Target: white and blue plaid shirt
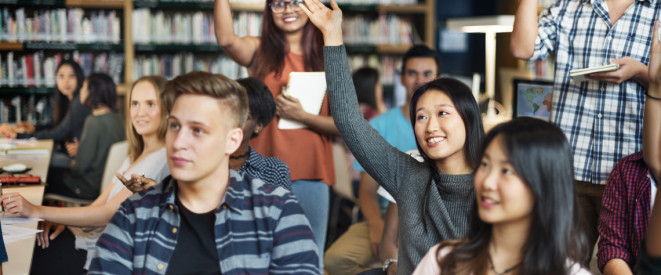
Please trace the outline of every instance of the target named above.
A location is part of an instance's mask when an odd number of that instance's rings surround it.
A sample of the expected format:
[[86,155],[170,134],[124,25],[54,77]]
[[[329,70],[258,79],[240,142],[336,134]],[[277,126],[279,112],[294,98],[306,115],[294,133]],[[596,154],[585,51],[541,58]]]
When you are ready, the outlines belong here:
[[654,21],[659,18],[659,6],[656,0],[636,0],[612,26],[605,0],[559,0],[543,12],[539,18],[539,30],[534,53],[531,60],[541,59],[551,54],[555,53],[555,72],[553,102],[551,118],[567,135],[574,153],[575,180],[590,182],[597,184],[605,184],[608,176],[617,161],[626,156],[642,149],[642,122],[645,93],[645,88],[632,79],[616,84],[591,80],[586,82],[576,83],[570,78],[569,70],[598,66],[607,64],[612,60],[628,56],[646,65],[649,64],[649,57]]

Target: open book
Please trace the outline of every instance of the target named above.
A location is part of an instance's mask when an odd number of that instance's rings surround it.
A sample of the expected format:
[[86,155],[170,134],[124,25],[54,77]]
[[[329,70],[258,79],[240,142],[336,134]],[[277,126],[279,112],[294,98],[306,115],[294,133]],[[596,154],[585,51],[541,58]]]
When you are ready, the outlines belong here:
[[[325,72],[321,71],[322,72],[291,72],[289,76],[289,81],[287,86],[282,89],[284,94],[298,99],[306,112],[317,115],[320,113],[321,108],[326,91],[326,87]],[[278,124],[278,129],[299,129],[306,128],[306,126],[300,123],[290,120],[280,118]]]
[[572,78],[574,82],[579,83],[584,81],[588,81],[589,79],[585,77],[585,75],[593,73],[614,71],[618,69],[619,69],[619,64],[609,64],[603,66],[572,70],[570,71],[570,75]]

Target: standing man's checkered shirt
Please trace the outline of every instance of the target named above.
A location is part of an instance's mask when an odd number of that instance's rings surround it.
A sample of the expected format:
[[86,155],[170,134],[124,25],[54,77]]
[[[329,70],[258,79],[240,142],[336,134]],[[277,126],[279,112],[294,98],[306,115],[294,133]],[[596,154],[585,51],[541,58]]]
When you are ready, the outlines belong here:
[[574,153],[575,180],[604,184],[616,161],[642,149],[642,122],[645,93],[646,88],[632,79],[619,84],[594,81],[575,83],[569,76],[569,70],[598,66],[607,64],[612,60],[628,56],[646,65],[649,64],[649,55],[654,21],[659,18],[659,0],[636,0],[612,26],[605,0],[559,0],[540,15],[538,35],[532,60],[544,58],[550,54],[556,54],[553,102],[551,118],[567,135]]

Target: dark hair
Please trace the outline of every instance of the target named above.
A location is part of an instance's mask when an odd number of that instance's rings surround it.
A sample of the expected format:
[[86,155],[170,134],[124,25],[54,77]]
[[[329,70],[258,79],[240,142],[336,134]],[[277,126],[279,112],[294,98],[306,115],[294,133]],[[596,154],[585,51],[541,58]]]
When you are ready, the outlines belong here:
[[376,88],[379,78],[379,73],[376,69],[369,67],[363,67],[353,72],[352,77],[359,103],[364,103],[375,109],[377,108],[375,92]]
[[[417,104],[422,95],[431,90],[433,90],[444,93],[450,98],[461,118],[465,126],[466,136],[464,147],[465,156],[472,169],[475,168],[479,159],[478,150],[479,144],[484,132],[480,110],[470,88],[460,81],[452,78],[438,78],[427,83],[419,87],[414,93],[411,99],[409,109],[410,120],[413,128],[415,129]],[[436,167],[435,160],[432,159],[423,151],[416,137],[416,147],[431,171],[432,177],[427,183],[427,189],[432,188],[432,181],[436,182],[440,182],[440,176]],[[422,201],[423,216],[427,215],[427,203],[429,199],[429,192],[426,192]],[[422,218],[423,227],[426,228],[426,221]]]
[[248,99],[244,88],[235,81],[221,74],[213,74],[206,72],[196,71],[180,75],[169,81],[165,86],[163,93],[161,93],[161,101],[165,106],[169,114],[178,96],[186,94],[192,94],[205,95],[222,101],[222,104],[229,109],[229,113],[232,117],[235,127],[242,127],[246,120],[248,115]]
[[116,100],[117,96],[116,91],[116,87],[111,77],[106,74],[102,73],[94,73],[87,77],[87,85],[88,95],[84,103],[84,105],[91,109],[95,109],[103,105],[113,110],[117,110]]
[[[161,123],[158,132],[158,140],[164,142],[167,129],[167,112],[164,106],[160,100],[160,96],[164,89],[164,87],[167,81],[163,76],[150,75],[152,76],[144,76],[134,81],[126,97],[126,117],[130,118],[130,109],[133,92],[136,85],[141,82],[146,82],[153,86],[155,91],[158,102],[161,112]],[[126,137],[129,142],[129,149],[128,154],[131,161],[135,161],[142,153],[144,149],[144,143],[142,137],[137,132],[133,124],[131,119],[125,120]]]
[[[573,179],[572,153],[571,148],[563,132],[554,124],[534,118],[523,117],[495,126],[485,137],[480,147],[480,156],[484,155],[487,147],[496,137],[500,137],[509,161],[522,180],[531,190],[535,198],[529,234],[523,248],[523,257],[518,269],[518,274],[569,274],[569,267],[567,260],[572,260],[579,264],[585,262],[589,256],[586,238],[578,228],[578,211]],[[474,205],[467,238],[459,242],[443,242],[440,247],[454,244],[455,248],[440,263],[442,269],[451,273],[480,273],[488,267],[488,246],[491,239],[492,224],[485,223],[479,217],[477,205]]]
[[[283,72],[285,56],[289,50],[283,31],[274,24],[272,11],[269,4],[274,0],[267,0],[263,13],[260,45],[252,61],[250,66],[254,65],[254,76],[259,79],[263,79],[269,72],[275,72],[275,77],[279,78]],[[303,54],[304,67],[306,71],[323,71],[323,37],[319,29],[308,20],[304,27],[301,42],[301,47]]]
[[[73,97],[78,95],[83,84],[85,77],[82,69],[78,63],[70,59],[63,59],[58,65],[55,71],[56,75],[61,67],[67,65],[71,67],[74,72],[77,81],[76,86],[73,92]],[[70,102],[68,98],[59,91],[56,84],[56,91],[55,99],[56,103],[54,124],[58,124],[68,112],[70,108]]]
[[[452,78],[438,78],[427,83],[419,87],[412,96],[409,108],[409,112],[411,124],[415,129],[417,104],[422,95],[431,90],[439,91],[447,95],[451,100],[465,125],[466,137],[466,141],[464,147],[466,157],[473,169],[479,160],[478,148],[484,132],[480,110],[470,88],[460,81]],[[416,144],[420,153],[425,160],[435,167],[434,161],[430,159],[422,149],[416,138]]]
[[434,50],[430,48],[425,45],[419,44],[420,45],[415,45],[408,50],[404,55],[402,61],[401,74],[404,74],[406,70],[406,63],[409,59],[414,58],[433,58],[435,61],[437,70],[436,71],[436,77],[440,76],[441,70],[441,61],[440,57]]
[[[265,128],[273,118],[276,112],[276,108],[274,100],[270,90],[263,82],[253,77],[239,79],[236,81],[245,88],[248,97],[249,109],[250,114],[257,124],[261,124]],[[251,138],[257,137],[258,133],[252,133]]]

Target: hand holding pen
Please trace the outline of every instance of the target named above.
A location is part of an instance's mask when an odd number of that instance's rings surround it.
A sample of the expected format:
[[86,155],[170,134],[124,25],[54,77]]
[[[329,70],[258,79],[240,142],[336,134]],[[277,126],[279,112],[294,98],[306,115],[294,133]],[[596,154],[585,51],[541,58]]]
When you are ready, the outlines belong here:
[[0,203],[4,208],[4,212],[13,215],[24,217],[37,217],[37,211],[36,207],[26,200],[18,193],[8,193],[0,195]]

